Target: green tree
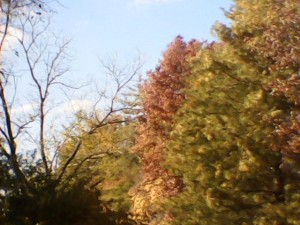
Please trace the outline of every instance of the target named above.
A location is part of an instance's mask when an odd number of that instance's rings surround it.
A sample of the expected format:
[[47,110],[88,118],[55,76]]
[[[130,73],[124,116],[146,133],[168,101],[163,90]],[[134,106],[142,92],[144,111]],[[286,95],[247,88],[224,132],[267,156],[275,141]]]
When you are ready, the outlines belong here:
[[[131,149],[135,143],[136,121],[123,123],[119,122],[114,124],[113,120],[111,125],[101,127],[94,131],[92,135],[87,135],[84,130],[94,123],[90,120],[86,120],[82,121],[79,116],[76,132],[78,137],[83,141],[80,152],[76,156],[69,165],[64,176],[64,182],[68,183],[79,178],[83,178],[87,181],[86,185],[94,189],[101,191],[101,195],[100,200],[109,210],[117,212],[128,212],[131,206],[130,196],[128,194],[129,189],[134,185],[139,176],[139,160],[136,155],[131,152]],[[62,164],[67,161],[77,142],[69,141],[62,149],[59,154],[59,158]],[[122,121],[118,115],[116,121]]]
[[179,176],[182,175],[185,186],[184,192],[177,197],[170,200],[168,207],[174,217],[171,224],[269,224],[299,224],[298,208],[299,192],[298,160],[297,151],[298,147],[297,96],[299,61],[299,29],[296,25],[299,21],[300,1],[278,1],[274,0],[254,1],[237,0],[235,5],[227,15],[232,21],[232,27],[218,24],[214,27],[222,42],[208,45],[201,50],[193,62],[193,74],[185,91],[187,100],[177,114],[166,157],[166,167]]
[[270,119],[278,114],[278,105],[266,92],[259,81],[260,73],[250,65],[243,62],[232,47],[225,44],[215,44],[202,49],[194,63],[194,75],[190,80],[190,86],[186,89],[187,101],[179,111],[175,129],[172,134],[172,140],[168,148],[166,165],[177,175],[182,175],[186,190],[173,200],[171,211],[175,218],[174,224],[252,224],[254,214],[257,218],[267,209],[267,205],[276,201],[280,202],[283,189],[281,182],[281,173],[279,169],[280,161],[279,154],[272,152],[270,145],[273,141],[272,132],[275,127],[266,124]]

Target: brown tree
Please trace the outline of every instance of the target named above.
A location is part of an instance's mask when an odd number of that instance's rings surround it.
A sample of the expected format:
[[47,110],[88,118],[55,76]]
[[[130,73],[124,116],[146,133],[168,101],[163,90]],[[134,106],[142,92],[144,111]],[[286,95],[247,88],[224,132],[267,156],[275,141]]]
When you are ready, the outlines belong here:
[[164,54],[159,66],[155,70],[148,73],[148,79],[141,87],[141,103],[143,115],[139,118],[141,123],[139,130],[139,135],[137,139],[136,151],[142,160],[143,166],[142,177],[139,183],[132,192],[134,201],[133,212],[138,220],[152,220],[154,216],[160,219],[164,216],[164,212],[160,211],[159,203],[167,197],[173,196],[181,190],[182,184],[180,178],[174,176],[167,171],[161,164],[163,161],[164,144],[168,138],[173,126],[173,116],[177,110],[182,104],[185,98],[181,90],[185,87],[185,77],[190,74],[189,59],[195,56],[200,47],[200,43],[194,40],[187,43],[179,35],[168,47],[167,51]]

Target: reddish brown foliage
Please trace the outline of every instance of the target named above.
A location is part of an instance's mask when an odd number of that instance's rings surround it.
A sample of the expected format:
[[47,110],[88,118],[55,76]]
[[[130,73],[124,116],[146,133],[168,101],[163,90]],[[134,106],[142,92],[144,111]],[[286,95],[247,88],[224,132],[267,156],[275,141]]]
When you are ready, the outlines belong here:
[[236,5],[231,12],[228,13],[228,17],[234,20],[234,24],[231,29],[222,27],[221,38],[232,44],[240,51],[246,62],[254,64],[262,73],[262,80],[267,81],[266,89],[282,103],[282,112],[280,117],[274,117],[274,121],[275,131],[274,133],[279,141],[272,147],[283,154],[283,165],[286,164],[287,160],[291,155],[300,153],[300,135],[299,131],[300,127],[300,97],[299,93],[300,87],[300,79],[299,75],[300,63],[300,0],[262,0],[255,3],[244,0],[236,1]]
[[276,80],[270,83],[268,87],[272,95],[281,99],[283,107],[282,108],[283,113],[281,117],[274,120],[275,130],[275,134],[278,138],[278,143],[275,143],[274,150],[280,151],[283,155],[283,161],[281,167],[284,171],[293,174],[300,170],[296,165],[300,163],[299,152],[300,154],[300,96],[299,92],[300,88],[300,16],[300,1],[296,0],[289,0],[285,1],[279,0],[271,0],[277,3],[272,5],[272,14],[268,17],[269,26],[261,27],[263,41],[249,41],[250,38],[246,39],[251,45],[252,51],[259,55],[267,62],[267,66],[270,72],[276,75]]
[[165,169],[161,166],[164,144],[169,137],[169,133],[172,129],[173,123],[173,117],[175,113],[182,104],[185,98],[181,90],[185,87],[184,78],[190,74],[189,59],[195,56],[200,47],[200,43],[194,40],[188,43],[184,42],[182,37],[178,36],[169,46],[167,51],[163,54],[163,59],[155,70],[148,73],[149,80],[141,87],[141,91],[143,114],[137,140],[136,150],[142,159],[143,165],[143,177],[135,191],[134,196],[134,213],[141,217],[150,216],[157,213],[157,209],[155,203],[164,198],[175,195],[180,189],[182,185],[180,179],[173,176]]
[[299,93],[300,87],[300,79],[299,75],[294,75],[289,78],[284,80],[278,80],[270,85],[272,92],[271,94],[276,97],[282,98],[282,102],[286,102],[286,108],[284,109],[289,115],[286,117],[277,119],[274,121],[276,125],[276,134],[282,144],[278,146],[274,146],[275,150],[277,150],[286,153],[300,153],[300,137],[299,133],[300,127],[300,97]]
[[266,29],[262,36],[265,40],[265,44],[257,47],[257,51],[263,54],[265,58],[271,58],[273,61],[273,68],[279,70],[290,69],[294,70],[298,70],[300,65],[300,36],[299,38],[300,30],[300,2],[293,0],[281,1],[283,0],[277,0],[272,9],[274,17],[270,23],[272,25],[268,28],[270,29]]
[[[300,1],[296,0],[265,0],[253,2],[241,0],[236,2],[237,6],[226,15],[235,22],[232,28],[233,33],[224,31],[221,37],[225,40],[231,42],[233,39],[238,49],[242,47],[247,52],[245,55],[247,61],[250,62],[251,60],[255,61],[257,65],[263,69],[267,69],[271,72],[275,72],[286,70],[294,70],[299,68],[300,64],[300,35]],[[248,11],[244,11],[246,7]]]
[[294,176],[299,176],[300,166],[300,154],[300,137],[299,133],[300,129],[300,97],[299,93],[300,87],[300,76],[295,74],[287,79],[278,79],[267,87],[271,90],[271,94],[274,96],[282,99],[283,107],[283,116],[276,118],[272,121],[275,126],[275,134],[277,138],[278,142],[273,144],[273,150],[281,152],[282,156],[282,162],[280,166],[281,170],[287,174]]
[[255,50],[258,55],[262,55],[265,59],[269,59],[270,63],[270,69],[278,71],[279,70],[292,69],[294,70],[299,68],[300,64],[300,47],[299,43],[300,41],[299,37],[300,29],[299,25],[300,23],[300,4],[299,0],[298,3],[294,0],[290,0],[284,1],[280,0],[276,0],[276,4],[272,4],[272,10],[273,14],[270,18],[269,24],[265,27],[261,27],[262,33],[262,37],[264,41],[260,42],[256,42],[255,46],[253,46]]

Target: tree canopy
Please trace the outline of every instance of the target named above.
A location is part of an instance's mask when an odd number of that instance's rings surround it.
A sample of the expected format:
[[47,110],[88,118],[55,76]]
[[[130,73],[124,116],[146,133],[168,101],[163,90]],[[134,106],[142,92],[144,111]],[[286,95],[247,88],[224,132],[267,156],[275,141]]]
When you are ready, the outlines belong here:
[[[114,84],[115,90],[110,92],[95,90],[97,98],[90,109],[81,109],[73,114],[71,122],[52,137],[49,133],[48,112],[52,107],[50,97],[55,87],[64,89],[65,93],[76,88],[60,79],[68,72],[66,49],[69,41],[61,41],[56,35],[49,37],[48,26],[40,12],[51,13],[45,1],[4,1],[0,2],[1,13],[0,36],[1,71],[0,84],[0,225],[78,225],[118,225],[150,224],[155,225],[226,225],[231,224],[252,225],[265,225],[269,224],[300,225],[299,207],[300,195],[300,112],[299,108],[300,68],[300,0],[235,0],[232,8],[224,13],[231,24],[216,23],[212,29],[218,39],[213,42],[192,40],[188,42],[178,35],[168,46],[156,68],[148,72],[146,80],[139,84],[138,93],[130,94],[134,88],[129,86],[141,69],[140,60],[127,70],[117,68],[114,61],[103,65]],[[13,113],[17,91],[18,77],[15,69],[10,66],[11,55],[19,56],[26,68],[24,73],[29,82],[37,107],[28,113],[17,116]],[[3,48],[10,35],[8,29],[21,29],[22,34],[16,37],[18,47],[8,49]]]

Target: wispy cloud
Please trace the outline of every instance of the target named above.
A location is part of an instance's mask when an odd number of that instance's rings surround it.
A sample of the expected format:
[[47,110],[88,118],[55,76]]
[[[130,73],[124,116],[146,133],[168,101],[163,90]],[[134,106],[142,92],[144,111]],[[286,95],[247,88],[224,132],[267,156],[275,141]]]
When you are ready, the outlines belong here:
[[92,110],[94,103],[92,101],[88,100],[76,99],[74,99],[69,102],[65,103],[62,107],[64,113],[69,113],[74,114],[78,111],[82,110],[86,110],[87,111]]
[[32,113],[37,109],[38,105],[39,104],[33,104],[27,103],[29,104],[24,104],[20,106],[16,107],[14,107],[11,109],[11,113],[15,115],[19,115],[21,114],[23,115],[28,113]]
[[[11,27],[9,27],[7,35],[4,40],[3,46],[4,50],[8,50],[13,48],[17,43],[17,40],[21,38],[23,34],[22,31],[17,28]],[[1,40],[4,33],[5,27],[4,25],[0,25],[0,35],[2,35],[0,39]]]

